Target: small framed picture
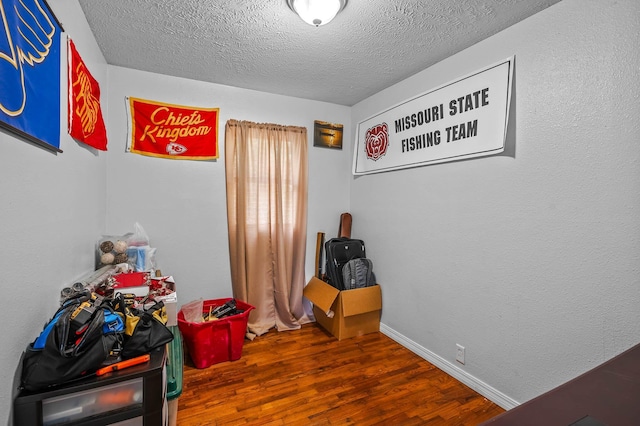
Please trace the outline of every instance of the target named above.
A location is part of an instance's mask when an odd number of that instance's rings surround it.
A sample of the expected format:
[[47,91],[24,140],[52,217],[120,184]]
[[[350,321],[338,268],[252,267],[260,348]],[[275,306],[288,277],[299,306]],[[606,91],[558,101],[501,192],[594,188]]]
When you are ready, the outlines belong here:
[[314,147],[320,147],[336,149],[342,150],[343,129],[343,125],[325,122],[316,120],[314,123]]

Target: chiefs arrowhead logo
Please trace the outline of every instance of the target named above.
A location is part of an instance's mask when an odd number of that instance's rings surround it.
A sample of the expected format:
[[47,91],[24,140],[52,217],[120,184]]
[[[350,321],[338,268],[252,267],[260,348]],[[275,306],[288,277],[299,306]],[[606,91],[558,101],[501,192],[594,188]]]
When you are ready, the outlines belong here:
[[171,155],[177,155],[184,154],[187,150],[188,149],[184,146],[176,143],[170,143],[166,145],[166,152]]

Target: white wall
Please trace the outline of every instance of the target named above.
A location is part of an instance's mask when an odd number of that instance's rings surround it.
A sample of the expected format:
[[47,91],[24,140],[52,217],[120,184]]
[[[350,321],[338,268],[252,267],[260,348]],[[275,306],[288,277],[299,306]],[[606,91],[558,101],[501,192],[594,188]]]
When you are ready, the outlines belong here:
[[[199,298],[209,299],[232,297],[228,247],[224,153],[225,124],[230,119],[264,122],[307,127],[309,147],[309,209],[306,268],[309,277],[313,274],[316,232],[337,233],[340,212],[348,210],[349,165],[351,152],[350,138],[345,137],[343,151],[313,147],[314,120],[344,124],[344,135],[350,135],[350,108],[346,107],[148,73],[117,67],[109,67],[109,99],[110,111],[109,130],[114,136],[107,164],[107,229],[110,234],[121,234],[132,231],[135,222],[139,222],[149,236],[151,245],[157,248],[158,265],[164,274],[173,275],[177,283],[180,304]],[[125,153],[127,121],[124,99],[129,96],[182,105],[220,108],[218,133],[220,157],[217,161],[193,161],[160,159]]]
[[[4,384],[0,389],[0,423],[9,423],[13,394],[18,383],[14,381],[22,351],[38,336],[44,324],[57,309],[61,289],[93,269],[95,240],[104,230],[106,215],[105,193],[106,187],[106,163],[104,154],[76,142],[66,134],[66,35],[71,36],[84,60],[103,90],[106,86],[107,67],[77,2],[57,1],[49,3],[65,30],[62,41],[61,145],[62,153],[57,155],[0,131],[0,171],[0,191],[2,198],[0,205],[0,256],[2,267],[1,285],[3,300],[0,316],[4,334],[0,351],[0,383]],[[107,98],[102,95],[103,109],[107,107]]]
[[[392,105],[515,54],[515,80],[508,138],[510,156],[497,156],[353,178],[351,184],[351,208],[383,289],[383,323],[391,334],[434,358],[473,384],[484,385],[503,398],[503,405],[525,401],[560,384],[640,342],[640,152],[638,145],[640,106],[640,20],[639,1],[566,0],[352,107],[352,126]],[[466,347],[466,365],[455,363],[456,342]]]

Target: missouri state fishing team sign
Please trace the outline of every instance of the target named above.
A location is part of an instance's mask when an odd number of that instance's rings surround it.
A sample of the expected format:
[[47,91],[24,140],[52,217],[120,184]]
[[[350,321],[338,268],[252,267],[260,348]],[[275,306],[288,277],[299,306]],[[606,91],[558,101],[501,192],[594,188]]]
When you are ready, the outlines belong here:
[[432,90],[366,119],[358,124],[353,165],[353,175],[361,175],[497,154],[504,151],[510,101],[514,57]]

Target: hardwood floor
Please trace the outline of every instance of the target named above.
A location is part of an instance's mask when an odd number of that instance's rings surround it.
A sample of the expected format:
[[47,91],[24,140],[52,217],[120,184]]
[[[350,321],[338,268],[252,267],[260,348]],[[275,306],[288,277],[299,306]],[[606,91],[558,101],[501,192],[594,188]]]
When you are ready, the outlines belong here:
[[238,360],[216,364],[206,369],[196,369],[186,352],[182,393],[178,400],[177,426],[261,425],[475,425],[502,413],[504,410],[381,333],[376,333],[339,341],[314,324],[307,324],[299,330],[282,332],[272,331],[251,341],[245,340],[242,357]]

